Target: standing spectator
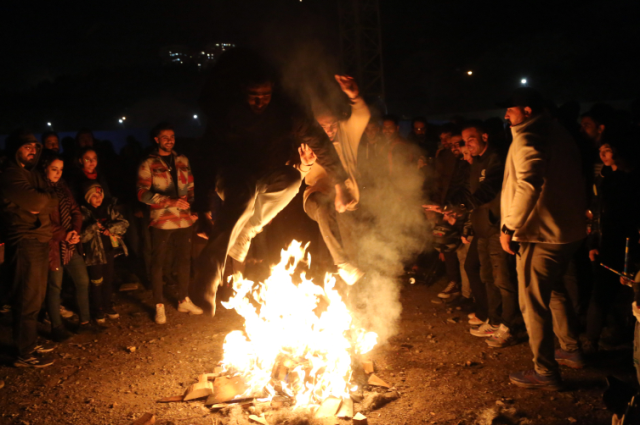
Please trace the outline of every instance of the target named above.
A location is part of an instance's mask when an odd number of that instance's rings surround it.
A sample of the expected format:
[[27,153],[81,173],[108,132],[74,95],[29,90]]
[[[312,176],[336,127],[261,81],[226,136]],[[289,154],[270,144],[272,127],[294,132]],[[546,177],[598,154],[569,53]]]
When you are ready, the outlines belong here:
[[586,342],[582,345],[585,353],[594,354],[597,350],[605,319],[610,315],[614,320],[615,325],[613,329],[612,336],[619,341],[623,334],[625,323],[624,307],[631,296],[630,291],[624,286],[617,284],[618,276],[601,267],[601,263],[618,270],[623,270],[624,264],[626,239],[629,238],[632,253],[637,245],[638,233],[638,205],[639,197],[637,176],[633,172],[629,159],[633,158],[623,139],[607,138],[608,128],[600,148],[600,157],[604,165],[594,187],[594,196],[591,210],[593,214],[592,229],[588,239],[589,257],[593,265],[594,279],[587,315]]
[[[510,122],[513,138],[506,161],[501,203],[502,232],[500,239],[503,250],[516,256],[520,303],[533,354],[534,370],[510,374],[511,383],[526,388],[557,389],[562,385],[558,363],[580,368],[583,364],[579,349],[577,334],[573,328],[574,316],[562,280],[570,260],[586,235],[584,215],[586,202],[581,175],[580,154],[576,145],[566,130],[541,113],[544,99],[533,88],[519,88],[502,106],[507,108],[505,118]],[[554,353],[554,330],[562,348]],[[513,242],[519,243],[519,247],[514,246]]]
[[81,240],[91,284],[91,300],[92,316],[98,325],[102,325],[106,322],[106,318],[115,319],[120,315],[114,310],[111,299],[113,291],[114,261],[116,255],[121,251],[126,255],[127,250],[122,238],[126,231],[128,223],[117,210],[113,199],[109,203],[104,196],[104,192],[100,184],[94,182],[89,184],[84,193],[85,202],[81,207],[83,218],[83,227],[81,235]]
[[194,182],[187,157],[176,153],[173,149],[175,144],[175,132],[169,123],[159,123],[154,130],[153,134],[157,147],[139,166],[137,183],[138,199],[149,206],[151,211],[150,231],[152,251],[151,268],[151,280],[156,311],[155,320],[158,324],[166,323],[163,292],[163,267],[171,249],[177,254],[179,294],[178,311],[193,314],[202,314],[203,310],[193,304],[189,297],[191,238],[193,232],[191,227],[195,221],[191,213],[191,203],[193,202]]
[[500,196],[504,175],[504,158],[490,142],[482,123],[471,121],[463,126],[462,136],[466,146],[474,159],[471,167],[467,195],[464,203],[471,212],[470,216],[474,237],[472,243],[477,251],[480,264],[481,285],[475,284],[472,290],[476,296],[478,308],[476,314],[479,319],[486,322],[477,329],[472,329],[471,334],[481,337],[489,337],[486,341],[489,346],[495,348],[505,347],[517,343],[514,334],[516,320],[519,315],[517,289],[511,279],[507,255],[500,245]]
[[95,183],[99,184],[102,188],[104,197],[111,203],[112,196],[105,175],[101,171],[99,167],[98,155],[95,149],[91,147],[81,149],[78,158],[79,172],[77,168],[71,178],[73,183],[72,189],[78,203],[82,203],[86,188]]
[[80,329],[87,329],[90,320],[89,301],[89,278],[86,266],[83,258],[77,247],[82,229],[82,214],[66,183],[62,178],[64,163],[61,156],[53,151],[43,156],[42,166],[46,180],[58,200],[57,208],[54,208],[50,216],[53,236],[49,244],[49,274],[46,297],[47,307],[52,327],[52,337],[55,342],[62,342],[71,336],[64,327],[61,315],[60,294],[65,269],[69,274],[75,286],[77,306],[79,310]]
[[423,155],[427,158],[431,158],[435,157],[438,147],[436,141],[429,137],[428,130],[428,123],[426,119],[422,117],[415,117],[412,121],[412,129],[408,137],[408,141],[418,146],[421,150]]
[[43,134],[41,138],[43,147],[48,150],[58,153],[60,152],[59,144],[59,137],[57,133],[52,131],[48,131]]
[[434,187],[430,195],[430,201],[435,204],[443,204],[458,160],[451,150],[451,138],[454,136],[461,137],[459,129],[454,124],[447,124],[442,127],[440,135],[441,145],[436,154],[435,163],[435,181]]
[[31,367],[42,368],[50,365],[54,362],[39,356],[44,352],[52,351],[54,347],[44,346],[37,343],[37,318],[45,298],[46,291],[49,250],[49,242],[52,236],[50,214],[55,204],[43,175],[36,168],[43,147],[29,131],[15,131],[6,140],[9,164],[0,177],[1,207],[6,238],[5,243],[6,266],[9,277],[8,281],[12,282],[11,310],[13,314],[13,336],[18,355],[14,363],[15,367]]

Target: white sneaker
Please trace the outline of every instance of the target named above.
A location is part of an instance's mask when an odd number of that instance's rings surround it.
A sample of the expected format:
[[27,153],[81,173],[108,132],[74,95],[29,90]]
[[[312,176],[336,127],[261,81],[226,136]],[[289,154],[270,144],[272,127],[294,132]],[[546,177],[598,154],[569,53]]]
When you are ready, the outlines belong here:
[[472,326],[478,326],[483,324],[484,322],[475,315],[475,313],[471,313],[468,317],[469,317],[468,323]]
[[460,295],[461,291],[460,290],[460,286],[459,282],[451,281],[444,290],[437,295],[439,298],[443,299],[447,299],[453,296]]
[[337,265],[339,269],[338,272],[339,276],[349,285],[353,285],[360,279],[364,276],[364,272],[359,269],[353,265],[349,263],[345,263]]
[[197,306],[191,301],[189,297],[186,297],[184,301],[178,303],[178,311],[183,313],[187,313],[195,315],[199,315],[203,313],[203,310]]
[[73,317],[74,313],[73,312],[68,310],[62,305],[60,305],[60,316],[66,319]]
[[158,324],[165,324],[166,322],[166,318],[164,304],[156,304],[156,309],[155,322]]
[[470,331],[471,334],[478,337],[491,337],[494,333],[498,331],[499,327],[498,326],[494,326],[490,324],[488,318],[487,321],[477,328],[471,328]]

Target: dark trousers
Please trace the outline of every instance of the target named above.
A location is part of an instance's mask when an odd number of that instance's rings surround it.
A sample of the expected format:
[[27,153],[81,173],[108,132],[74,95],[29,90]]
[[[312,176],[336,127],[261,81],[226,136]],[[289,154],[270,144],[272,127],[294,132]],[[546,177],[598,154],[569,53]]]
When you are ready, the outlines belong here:
[[243,261],[250,246],[252,238],[281,211],[285,208],[298,192],[301,182],[301,175],[299,171],[289,166],[283,166],[266,175],[258,178],[243,174],[242,170],[227,170],[218,177],[217,190],[222,196],[223,204],[218,218],[215,222],[208,241],[199,258],[196,279],[198,290],[204,294],[204,301],[210,304],[215,313],[215,295],[223,276],[227,254],[238,261]]
[[164,304],[163,291],[163,270],[165,262],[170,258],[169,251],[174,250],[173,254],[177,262],[177,274],[179,289],[179,300],[184,300],[188,295],[190,279],[191,245],[192,227],[173,229],[162,229],[151,227],[150,232],[152,246],[151,265],[151,280],[154,300],[154,304]]
[[458,257],[456,251],[444,253],[446,275],[449,282],[453,282],[460,283],[461,281],[460,269],[460,265]]
[[50,270],[48,274],[48,283],[46,297],[48,313],[51,320],[52,327],[60,327],[63,323],[60,314],[60,296],[65,269],[67,271],[74,283],[76,296],[76,301],[79,312],[79,318],[81,323],[90,321],[89,298],[89,278],[87,268],[82,256],[76,249],[68,264],[55,270]]
[[500,233],[496,233],[486,238],[477,238],[477,244],[478,254],[481,266],[481,276],[485,284],[490,305],[490,310],[497,311],[499,305],[501,308],[500,321],[494,324],[502,324],[511,329],[520,315],[518,299],[517,284],[511,279],[508,255],[502,248],[499,237]]
[[90,279],[91,314],[94,319],[104,317],[105,312],[111,309],[111,299],[113,291],[114,263],[114,251],[109,251],[105,252],[106,264],[87,266]]
[[[597,261],[593,263],[593,273],[594,277],[591,296],[588,308],[586,320],[586,338],[597,345],[608,317],[612,321],[614,336],[621,336],[626,326],[626,317],[628,314],[628,307],[633,301],[633,293],[631,289],[620,284],[619,281],[619,276],[605,269],[600,265],[600,261],[608,265],[604,260],[596,259]],[[621,271],[624,267],[619,267],[617,270]]]
[[478,238],[474,237],[471,242],[464,267],[468,277],[476,306],[475,314],[481,320],[486,321],[488,318],[492,324],[499,324],[501,321],[501,310],[502,302],[500,292],[497,287],[493,284],[492,268],[482,267],[478,250]]
[[19,357],[27,357],[32,353],[36,345],[37,333],[37,318],[45,298],[47,283],[49,257],[49,245],[34,239],[24,239],[14,244],[7,243],[6,248],[8,273],[11,277],[12,288],[13,337]]

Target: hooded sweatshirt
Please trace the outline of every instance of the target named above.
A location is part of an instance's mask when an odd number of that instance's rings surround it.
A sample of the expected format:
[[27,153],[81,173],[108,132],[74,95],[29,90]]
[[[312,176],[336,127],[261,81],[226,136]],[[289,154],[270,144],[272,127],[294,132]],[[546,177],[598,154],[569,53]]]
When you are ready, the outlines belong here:
[[[0,209],[4,226],[5,237],[8,243],[14,244],[23,239],[35,239],[46,244],[52,237],[52,228],[50,220],[50,214],[56,205],[56,199],[51,196],[49,187],[43,175],[35,169],[42,151],[42,146],[32,134],[24,133],[9,136],[6,141],[8,158],[11,158],[10,163],[0,177]],[[27,143],[36,143],[36,152],[34,165],[23,167],[18,160],[18,149]]]

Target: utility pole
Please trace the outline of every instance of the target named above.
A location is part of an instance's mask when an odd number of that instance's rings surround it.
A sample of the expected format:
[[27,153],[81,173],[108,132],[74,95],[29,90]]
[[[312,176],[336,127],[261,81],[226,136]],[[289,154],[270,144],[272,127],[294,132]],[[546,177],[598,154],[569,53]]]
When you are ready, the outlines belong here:
[[379,0],[338,0],[342,61],[347,72],[354,76],[358,82],[363,96],[373,102],[380,101],[384,102],[385,97],[383,71],[381,33],[379,5]]

